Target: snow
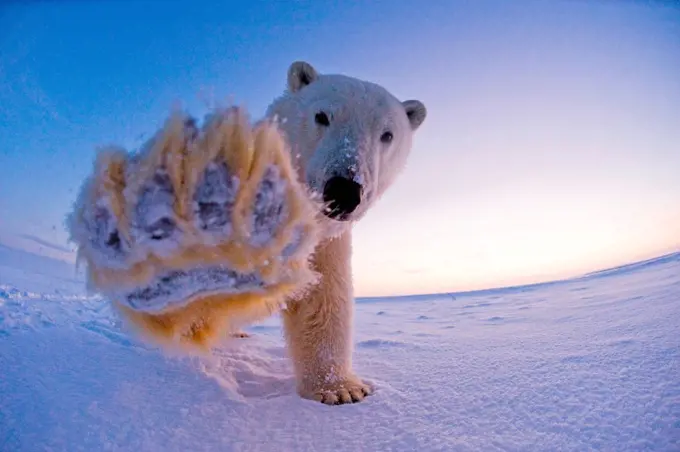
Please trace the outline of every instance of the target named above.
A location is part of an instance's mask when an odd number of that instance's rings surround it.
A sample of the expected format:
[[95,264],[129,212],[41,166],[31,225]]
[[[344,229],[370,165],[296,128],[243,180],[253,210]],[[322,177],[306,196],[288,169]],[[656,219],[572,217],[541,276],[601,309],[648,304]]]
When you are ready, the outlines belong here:
[[354,369],[377,387],[376,393],[359,404],[332,407],[297,398],[277,316],[248,329],[253,336],[228,343],[212,357],[192,358],[164,355],[130,335],[115,318],[104,299],[85,295],[83,279],[69,264],[0,246],[0,451],[67,450],[190,451],[489,451],[680,450],[680,253],[576,279],[538,285],[445,295],[356,300]]

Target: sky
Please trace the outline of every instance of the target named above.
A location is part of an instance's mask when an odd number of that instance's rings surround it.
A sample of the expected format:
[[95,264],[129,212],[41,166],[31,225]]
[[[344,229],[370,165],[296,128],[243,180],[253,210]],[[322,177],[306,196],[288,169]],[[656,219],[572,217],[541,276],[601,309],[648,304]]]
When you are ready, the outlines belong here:
[[680,3],[649,1],[495,1],[475,0],[389,1],[197,2],[74,1],[0,2],[0,243],[67,259],[73,258],[63,225],[82,180],[89,174],[97,146],[114,143],[133,149],[158,128],[176,102],[200,118],[212,104],[230,99],[246,106],[255,120],[263,115],[268,104],[285,89],[287,67],[294,60],[307,60],[321,72],[342,73],[381,84],[400,99],[417,98],[426,104],[429,116],[417,132],[407,166],[395,184],[354,229],[353,269],[356,296],[449,292],[528,283],[574,275],[680,249]]

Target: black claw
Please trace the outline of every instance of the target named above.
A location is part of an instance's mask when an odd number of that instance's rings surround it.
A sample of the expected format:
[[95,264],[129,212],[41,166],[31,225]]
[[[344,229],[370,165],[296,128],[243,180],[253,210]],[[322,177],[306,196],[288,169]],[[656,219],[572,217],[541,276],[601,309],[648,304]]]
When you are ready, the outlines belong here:
[[146,231],[153,240],[161,240],[169,237],[172,233],[175,227],[175,223],[170,218],[164,217],[159,220],[145,229]]
[[119,233],[117,230],[115,230],[109,234],[108,238],[105,243],[105,245],[111,248],[118,250],[120,250],[121,246],[121,241]]
[[195,140],[198,137],[199,133],[196,120],[195,118],[188,118],[184,120],[184,126],[186,135],[188,140],[191,141]]

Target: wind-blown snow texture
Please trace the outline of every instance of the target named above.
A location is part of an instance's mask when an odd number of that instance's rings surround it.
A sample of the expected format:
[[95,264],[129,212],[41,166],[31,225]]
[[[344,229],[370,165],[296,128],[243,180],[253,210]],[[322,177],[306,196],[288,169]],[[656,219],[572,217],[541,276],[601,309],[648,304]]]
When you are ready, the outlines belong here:
[[250,328],[253,336],[230,343],[212,359],[167,357],[123,331],[104,300],[82,294],[82,277],[69,276],[57,263],[0,247],[0,451],[76,450],[175,451],[229,450],[314,451],[565,451],[603,450],[614,451],[680,451],[680,254],[574,280],[532,286],[444,296],[357,300],[355,369],[377,386],[377,392],[360,404],[330,407],[297,398],[283,343],[278,317]]

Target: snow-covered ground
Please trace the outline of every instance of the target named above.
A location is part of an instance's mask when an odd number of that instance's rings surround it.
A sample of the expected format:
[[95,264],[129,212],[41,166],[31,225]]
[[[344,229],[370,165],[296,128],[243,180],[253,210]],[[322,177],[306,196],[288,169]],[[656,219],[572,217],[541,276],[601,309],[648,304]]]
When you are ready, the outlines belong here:
[[357,300],[355,370],[375,385],[378,392],[360,404],[329,407],[296,397],[277,317],[249,329],[253,337],[233,341],[210,360],[167,357],[125,333],[103,299],[84,296],[82,279],[69,265],[0,247],[0,451],[250,451],[586,451],[680,451],[680,254],[564,282],[445,296]]

